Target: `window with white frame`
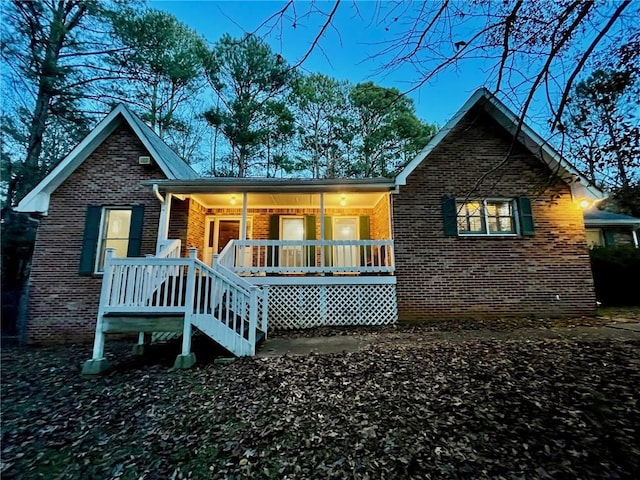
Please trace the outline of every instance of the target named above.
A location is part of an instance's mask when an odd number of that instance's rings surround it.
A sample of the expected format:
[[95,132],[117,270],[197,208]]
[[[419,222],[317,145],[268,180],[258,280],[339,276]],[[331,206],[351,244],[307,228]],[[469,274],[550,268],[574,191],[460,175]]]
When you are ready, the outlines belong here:
[[585,234],[588,247],[592,248],[605,245],[605,241],[602,229],[598,228],[589,228],[585,230]]
[[131,226],[132,211],[131,208],[116,208],[104,207],[102,213],[100,232],[98,242],[96,260],[96,271],[100,272],[103,270],[106,248],[112,248],[115,250],[114,257],[126,257],[128,251]]
[[480,201],[476,200],[456,203],[457,215],[457,229],[459,234],[463,235],[467,234],[472,235],[517,235],[516,209],[514,200],[498,199],[489,199]]

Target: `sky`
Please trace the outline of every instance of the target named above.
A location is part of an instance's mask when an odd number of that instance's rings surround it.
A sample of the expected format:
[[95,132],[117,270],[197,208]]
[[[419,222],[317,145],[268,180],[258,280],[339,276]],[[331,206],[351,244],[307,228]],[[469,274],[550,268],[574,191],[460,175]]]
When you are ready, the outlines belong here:
[[[352,3],[346,2],[338,8],[333,24],[336,28],[329,28],[301,67],[305,73],[323,73],[340,80],[348,80],[353,83],[372,81],[384,87],[394,87],[404,92],[411,88],[418,77],[414,69],[409,65],[392,72],[378,72],[382,61],[374,56],[383,46],[383,42],[392,38],[393,28],[386,32],[385,26],[374,23],[376,2],[362,1],[357,3],[357,13]],[[239,38],[246,32],[253,32],[266,20],[283,7],[284,2],[264,1],[154,0],[147,3],[152,8],[165,10],[213,43],[225,32]],[[477,72],[481,65],[468,62],[465,66],[466,70],[452,71],[442,75],[429,85],[422,86],[409,94],[415,103],[418,116],[427,122],[442,126],[447,122],[482,83],[485,77]],[[291,64],[296,63],[306,54],[320,29],[320,23],[307,18],[299,18],[294,30],[291,21],[285,21],[282,29],[272,30],[269,34],[264,28],[259,31],[275,52],[280,54]],[[310,4],[299,2],[299,13],[305,11]],[[323,2],[320,6],[330,8],[333,2]]]

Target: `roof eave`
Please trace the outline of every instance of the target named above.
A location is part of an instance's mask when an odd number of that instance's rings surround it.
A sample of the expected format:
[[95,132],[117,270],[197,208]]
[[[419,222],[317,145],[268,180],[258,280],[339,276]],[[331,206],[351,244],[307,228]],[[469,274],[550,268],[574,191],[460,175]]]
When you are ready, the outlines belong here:
[[[520,120],[512,111],[485,88],[480,88],[470,97],[460,109],[431,140],[425,147],[396,177],[395,181],[398,186],[406,185],[407,178],[457,125],[464,116],[481,101],[483,101],[482,107],[504,128],[513,136],[516,132]],[[561,179],[570,185],[574,199],[602,200],[607,196],[604,192],[592,185],[569,164],[562,156],[523,121],[517,139],[530,151],[557,173]]]
[[148,186],[157,185],[159,190],[164,193],[185,194],[208,193],[240,193],[245,192],[249,193],[274,192],[342,192],[347,191],[374,192],[387,191],[395,188],[395,182],[390,179],[382,179],[355,181],[347,179],[335,182],[315,182],[290,180],[286,182],[250,181],[242,180],[236,181],[208,179],[206,180],[180,181],[164,180],[142,182]]
[[75,170],[121,123],[120,117],[121,109],[116,108],[105,117],[68,155],[64,157],[52,171],[43,179],[20,201],[15,210],[19,212],[47,214],[51,195]]

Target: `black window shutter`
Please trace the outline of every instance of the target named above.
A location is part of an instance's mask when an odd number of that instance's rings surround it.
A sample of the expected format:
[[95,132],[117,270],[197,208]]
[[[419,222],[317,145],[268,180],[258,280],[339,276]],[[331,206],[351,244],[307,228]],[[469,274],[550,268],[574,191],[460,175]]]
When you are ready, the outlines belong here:
[[[332,240],[333,234],[332,227],[333,225],[331,216],[326,216],[325,214],[324,221],[324,240]],[[333,251],[331,247],[325,247],[324,258],[324,262],[325,266],[329,266],[332,264],[331,260]]]
[[[316,215],[309,215],[304,217],[304,240],[316,240]],[[305,265],[309,266],[311,265],[315,265],[315,248],[311,246],[306,247],[304,255],[305,259]]]
[[316,215],[309,215],[305,217],[305,237],[304,235],[305,240],[316,240]]
[[132,210],[131,221],[127,254],[128,257],[139,257],[141,254],[141,246],[143,231],[144,209],[144,205],[133,205]]
[[517,201],[518,203],[518,211],[520,223],[520,233],[524,236],[532,236],[535,234],[531,203],[530,199],[527,197],[519,197]]
[[442,208],[444,231],[445,236],[457,236],[458,233],[457,228],[457,211],[456,202],[454,197],[446,195],[442,197]]
[[[359,240],[368,240],[371,238],[370,231],[370,216],[363,215],[359,217]],[[360,249],[360,261],[362,266],[366,266],[370,259],[366,258],[368,252],[372,252],[372,249],[361,246]]]
[[81,254],[79,270],[79,275],[91,275],[94,273],[97,250],[97,246],[101,220],[102,208],[100,205],[89,205],[87,209]]
[[[280,231],[280,215],[271,215],[269,218],[268,240],[278,240]],[[273,248],[268,248],[266,262],[267,260],[267,266],[279,266],[278,250],[278,246]]]
[[603,233],[605,242],[605,246],[614,246],[615,244],[615,239],[614,234],[612,231],[605,228],[604,230],[603,228]]

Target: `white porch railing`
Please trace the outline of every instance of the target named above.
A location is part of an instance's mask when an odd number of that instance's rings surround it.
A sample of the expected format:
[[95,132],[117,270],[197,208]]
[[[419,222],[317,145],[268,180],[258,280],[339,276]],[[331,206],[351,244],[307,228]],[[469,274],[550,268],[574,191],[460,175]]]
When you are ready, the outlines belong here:
[[393,240],[312,240],[296,241],[274,240],[231,240],[218,256],[217,262],[232,272],[241,275],[264,274],[349,273],[370,274],[395,272]]

